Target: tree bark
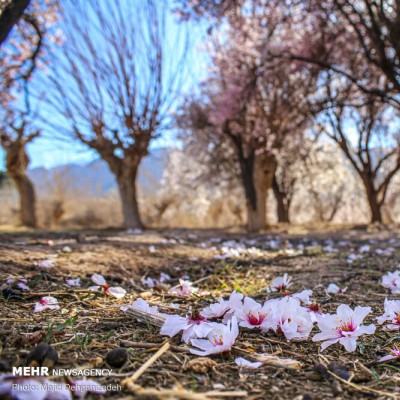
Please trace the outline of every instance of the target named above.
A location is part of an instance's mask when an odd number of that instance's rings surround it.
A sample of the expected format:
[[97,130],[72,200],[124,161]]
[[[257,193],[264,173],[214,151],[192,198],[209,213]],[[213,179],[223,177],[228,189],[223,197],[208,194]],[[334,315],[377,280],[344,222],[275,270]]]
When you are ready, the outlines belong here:
[[26,141],[22,140],[17,140],[9,145],[6,149],[6,165],[8,173],[13,180],[19,193],[20,205],[20,215],[21,223],[25,226],[35,228],[37,224],[35,208],[36,204],[36,198],[33,184],[32,183],[26,174],[26,172],[29,162],[29,158],[26,153],[25,149]]
[[378,197],[376,192],[371,192],[367,190],[367,197],[370,210],[371,214],[371,223],[381,223],[383,222],[382,215],[381,205],[380,205],[377,197]]
[[362,177],[363,184],[364,184],[367,196],[367,199],[371,214],[371,218],[370,223],[383,223],[382,214],[382,205],[379,201],[379,194],[375,188],[373,182],[365,173]]
[[290,223],[289,216],[289,211],[290,203],[286,197],[285,193],[283,193],[280,189],[277,181],[275,176],[274,175],[272,186],[273,191],[275,198],[277,202],[277,212],[278,222],[283,223]]
[[266,198],[268,189],[272,188],[272,183],[276,168],[276,161],[274,156],[266,155],[253,155],[241,160],[241,172],[242,182],[245,190],[247,217],[247,229],[251,232],[257,232],[266,228]]
[[20,19],[24,13],[30,2],[30,0],[13,0],[5,7],[0,17],[0,45],[6,40],[10,32],[14,26]]
[[34,187],[27,175],[20,175],[12,177],[14,181],[18,191],[20,199],[20,209],[21,223],[25,226],[35,228],[37,225],[35,208],[36,200],[35,194]]
[[123,167],[120,174],[117,177],[117,182],[121,199],[123,215],[124,219],[124,224],[126,229],[143,229],[143,224],[141,220],[139,210],[137,198],[136,179],[137,174],[138,166],[130,167]]

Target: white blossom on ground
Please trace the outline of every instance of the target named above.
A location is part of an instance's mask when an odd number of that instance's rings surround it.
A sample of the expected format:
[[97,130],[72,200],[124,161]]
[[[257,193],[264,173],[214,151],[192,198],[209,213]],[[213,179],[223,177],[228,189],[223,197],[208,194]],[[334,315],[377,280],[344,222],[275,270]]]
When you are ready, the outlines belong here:
[[379,359],[379,362],[383,362],[392,360],[396,359],[400,359],[400,347],[397,345],[395,345],[395,346],[389,349],[389,354],[386,355]]
[[333,245],[328,245],[324,247],[323,246],[323,250],[327,253],[331,253],[338,252],[338,249],[332,246]]
[[388,272],[387,274],[382,277],[382,286],[386,288],[391,290],[391,293],[395,294],[399,294],[400,292],[400,270],[397,270],[393,272]]
[[157,281],[150,277],[144,278],[143,276],[141,279],[141,283],[146,286],[150,288],[154,288],[157,283]]
[[225,323],[231,317],[236,309],[240,309],[243,305],[242,303],[243,295],[244,294],[233,291],[230,296],[228,301],[218,297],[218,301],[205,308],[201,311],[201,315],[209,319],[223,318]]
[[193,315],[185,317],[182,317],[178,315],[165,315],[165,321],[160,331],[161,335],[165,335],[173,337],[183,330],[182,339],[185,343],[189,344],[191,339],[203,338],[207,336],[212,330],[214,324],[210,322],[204,317],[197,313],[193,313]]
[[170,280],[171,280],[171,276],[169,274],[162,272],[161,271],[159,281],[160,283],[164,283]]
[[179,285],[176,287],[171,289],[169,293],[175,294],[181,297],[187,297],[192,295],[192,293],[197,292],[199,288],[192,287],[193,283],[187,280],[181,279],[179,281]]
[[[126,312],[128,309],[130,307],[137,310],[150,314],[163,317],[167,315],[167,314],[160,313],[157,306],[150,306],[147,301],[141,298],[138,298],[138,299],[134,301],[129,305],[126,304],[121,306],[120,309],[121,311]],[[138,322],[142,322],[141,318],[136,318]]]
[[317,323],[319,318],[323,317],[323,315],[320,306],[317,302],[313,302],[310,304],[305,306],[305,309],[309,312],[311,319],[314,324]]
[[298,300],[302,303],[308,305],[312,303],[311,299],[309,298],[312,296],[313,292],[312,290],[304,290],[301,292],[290,294],[287,296]]
[[61,307],[58,304],[58,300],[55,298],[51,296],[44,296],[46,297],[42,297],[42,299],[38,301],[40,302],[35,303],[34,312],[39,312],[43,311],[47,309],[53,310],[57,310]]
[[191,344],[199,349],[192,349],[189,351],[193,354],[203,356],[214,354],[222,353],[230,351],[235,342],[236,339],[239,334],[239,329],[236,317],[234,316],[228,321],[227,325],[221,324],[213,324],[213,328],[211,332],[207,335],[207,339],[192,339]]
[[66,282],[67,285],[73,287],[80,287],[81,285],[80,278],[78,277],[79,278],[75,278],[67,279]]
[[128,229],[127,232],[127,234],[132,235],[138,235],[143,233],[144,232],[140,229]]
[[28,279],[10,276],[7,280],[7,283],[11,285],[15,285],[19,288],[23,290],[30,290],[29,286],[27,286],[28,281],[29,283]]
[[263,365],[263,363],[261,362],[252,362],[242,357],[237,357],[235,360],[235,362],[239,367],[251,369],[256,369]]
[[355,260],[360,259],[363,257],[361,254],[357,254],[353,253],[349,255],[348,256],[346,261],[350,264],[354,262]]
[[330,283],[327,288],[326,291],[328,294],[341,294],[346,292],[347,291],[347,287],[343,288],[341,288],[337,285],[334,283]]
[[386,322],[390,322],[384,326],[389,330],[400,330],[400,300],[391,300],[385,299],[384,306],[384,314],[378,317],[377,318],[377,323],[381,325]]
[[391,247],[386,248],[388,249],[381,249],[379,248],[375,250],[375,253],[379,255],[390,256],[395,250],[395,248]]
[[[161,315],[158,311],[158,307],[156,306],[150,306],[147,301],[141,298],[136,299],[138,300],[133,301],[130,305],[131,308],[151,314],[156,315]],[[121,310],[126,311],[128,305],[124,305],[120,307]]]
[[235,309],[235,315],[239,323],[239,326],[251,329],[257,327],[265,331],[267,331],[275,326],[272,320],[272,306],[275,302],[267,301],[262,305],[253,299],[249,297],[245,297],[243,303],[243,307]]
[[158,280],[150,277],[144,278],[146,277],[142,277],[141,279],[141,283],[146,286],[150,288],[154,288],[156,286],[161,283],[163,284],[171,279],[171,277],[170,275],[163,272],[160,273],[160,277]]
[[95,286],[91,286],[88,288],[89,290],[98,291],[100,290],[107,294],[119,299],[123,298],[125,296],[126,292],[122,287],[109,287],[105,279],[102,275],[96,273],[92,275],[91,280],[97,285]]
[[274,302],[272,320],[274,324],[274,329],[276,332],[284,335],[287,340],[306,340],[308,337],[313,327],[313,323],[311,319],[310,315],[304,307],[300,306],[298,300],[291,298],[284,298]]
[[35,263],[39,268],[51,268],[55,267],[55,261],[51,259],[47,259],[39,262]]
[[348,352],[355,352],[358,337],[364,334],[373,334],[376,329],[375,325],[362,325],[364,319],[371,311],[371,307],[362,307],[358,306],[353,311],[348,305],[342,304],[337,309],[336,314],[328,314],[318,320],[318,326],[321,332],[314,335],[312,341],[324,341],[321,345],[321,350],[323,351],[329,346],[338,342],[343,345]]
[[287,291],[288,288],[292,286],[291,282],[292,278],[288,276],[287,272],[282,276],[276,277],[271,283],[269,287],[267,287],[267,291],[268,293],[273,292],[283,292]]
[[359,250],[357,250],[361,253],[363,253],[370,252],[371,246],[367,244],[365,245],[360,246]]

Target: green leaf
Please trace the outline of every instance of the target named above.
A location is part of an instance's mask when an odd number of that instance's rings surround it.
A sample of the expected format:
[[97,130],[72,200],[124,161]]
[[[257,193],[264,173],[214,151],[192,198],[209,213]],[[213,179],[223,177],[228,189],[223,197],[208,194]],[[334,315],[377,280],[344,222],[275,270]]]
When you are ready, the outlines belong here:
[[42,272],[32,280],[27,283],[27,286],[32,287],[36,286],[40,281],[44,278],[45,274],[46,273]]
[[100,341],[103,341],[108,339],[113,336],[115,332],[114,330],[110,330],[108,333],[101,338],[100,337]]
[[58,332],[63,330],[67,328],[68,327],[72,327],[76,321],[78,317],[76,314],[74,317],[72,317],[66,321],[62,324],[61,324],[56,327],[55,326],[54,332]]
[[379,375],[377,373],[374,369],[375,368],[371,368],[370,370],[372,375],[373,375],[374,379],[379,381],[380,379]]

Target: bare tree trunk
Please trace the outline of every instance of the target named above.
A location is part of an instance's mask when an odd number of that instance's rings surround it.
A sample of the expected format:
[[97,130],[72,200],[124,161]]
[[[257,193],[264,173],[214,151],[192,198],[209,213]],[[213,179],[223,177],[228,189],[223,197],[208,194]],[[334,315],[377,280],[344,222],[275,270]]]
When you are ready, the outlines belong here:
[[266,228],[266,200],[267,192],[272,186],[273,177],[275,173],[276,165],[276,161],[274,156],[261,155],[257,156],[251,156],[241,161],[241,171],[242,181],[244,186],[246,199],[247,221],[247,229],[251,232],[257,232]]
[[34,187],[27,175],[24,174],[20,174],[16,176],[12,176],[18,191],[20,200],[20,211],[21,223],[25,226],[35,228],[37,224],[36,217],[35,208],[36,200],[35,196]]
[[123,167],[121,173],[117,177],[117,182],[121,199],[124,222],[126,229],[142,229],[143,225],[140,216],[137,198],[136,181],[137,169],[139,168],[136,166],[134,167]]
[[26,142],[21,136],[5,148],[6,152],[6,167],[9,174],[13,180],[19,193],[20,205],[20,213],[21,223],[25,226],[34,228],[37,224],[35,209],[36,203],[36,199],[34,190],[34,186],[26,174],[26,172],[29,162],[29,158],[25,150]]
[[367,196],[367,199],[371,214],[371,223],[383,223],[382,216],[382,212],[381,208],[382,208],[378,198],[379,194],[375,188],[373,183],[365,173],[362,177],[363,184],[364,184]]
[[377,196],[377,195],[374,191],[373,193],[369,193],[367,194],[368,202],[371,213],[371,223],[381,223],[383,222],[382,215],[381,206],[378,201]]
[[278,222],[285,223],[290,223],[289,216],[289,212],[290,202],[286,197],[285,193],[281,192],[277,181],[275,176],[274,175],[272,186],[273,191],[275,198],[277,202],[277,210]]

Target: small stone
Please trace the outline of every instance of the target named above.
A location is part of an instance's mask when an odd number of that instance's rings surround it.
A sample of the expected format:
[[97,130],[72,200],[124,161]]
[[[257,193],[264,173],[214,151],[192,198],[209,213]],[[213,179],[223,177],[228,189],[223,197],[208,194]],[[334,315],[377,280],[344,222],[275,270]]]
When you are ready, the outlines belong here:
[[202,373],[202,374],[206,373],[211,369],[217,365],[217,364],[214,360],[204,357],[206,358],[197,358],[190,360],[187,364],[185,369],[190,370],[196,373]]
[[1,360],[0,361],[0,372],[5,372],[9,370],[10,368],[10,364],[8,360],[4,359],[3,359]]
[[168,292],[170,288],[170,286],[165,284],[160,283],[158,284],[154,287],[155,291],[162,292]]
[[347,367],[344,365],[340,363],[336,362],[332,362],[328,365],[328,369],[333,373],[339,377],[345,380],[348,380],[350,377],[350,373]]
[[332,378],[332,377],[328,372],[328,371],[324,365],[320,364],[316,364],[313,369],[320,377],[327,380],[331,380]]
[[56,350],[52,347],[46,343],[39,343],[28,355],[27,362],[28,366],[34,367],[35,366],[41,366],[50,368],[54,366],[58,360],[58,354]]
[[109,351],[106,357],[106,360],[107,364],[111,366],[111,367],[120,368],[127,362],[128,358],[128,353],[126,349],[122,348],[116,348],[110,351]]
[[2,296],[7,300],[12,300],[16,301],[24,299],[23,298],[22,294],[20,291],[8,288],[6,288],[2,290]]
[[316,246],[309,246],[304,249],[304,254],[306,255],[313,256],[318,255],[323,253],[323,251],[322,246],[318,245],[314,245]]
[[86,241],[86,236],[83,234],[81,233],[76,236],[76,241],[79,243],[85,243]]
[[220,383],[214,383],[216,384],[212,384],[214,385],[212,386],[214,390],[223,390],[227,388],[222,384]]

